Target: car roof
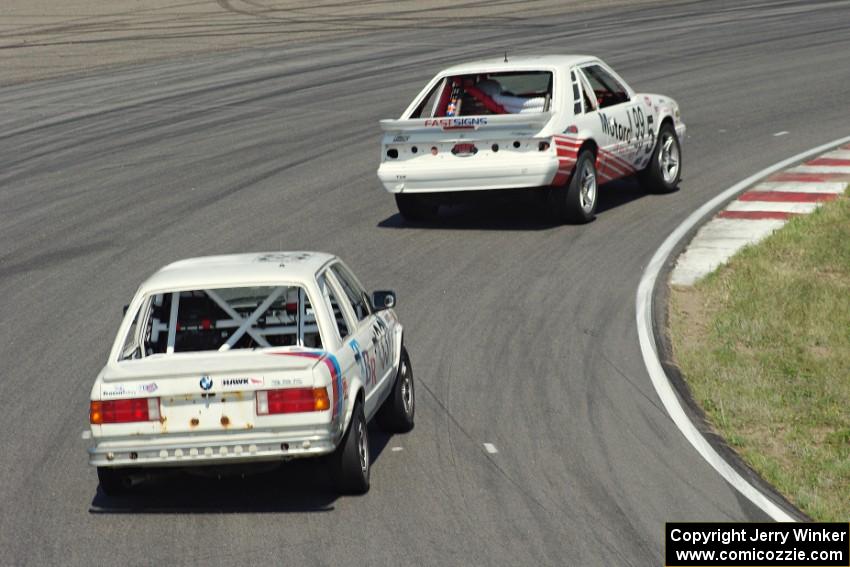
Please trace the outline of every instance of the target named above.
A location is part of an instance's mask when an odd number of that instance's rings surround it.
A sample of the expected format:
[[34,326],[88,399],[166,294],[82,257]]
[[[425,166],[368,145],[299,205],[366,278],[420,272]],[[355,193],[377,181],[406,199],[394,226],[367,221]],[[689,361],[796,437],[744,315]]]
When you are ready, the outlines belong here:
[[166,265],[146,280],[139,289],[143,293],[159,292],[170,290],[179,290],[266,285],[283,282],[303,285],[314,279],[316,274],[326,265],[337,258],[333,254],[319,252],[299,251],[282,251],[209,256],[186,259]]
[[567,54],[553,54],[513,56],[508,52],[506,63],[504,56],[467,62],[450,67],[442,71],[442,73],[459,74],[479,72],[483,69],[490,71],[500,71],[523,70],[536,67],[567,67],[591,61],[597,61],[597,57],[587,55]]

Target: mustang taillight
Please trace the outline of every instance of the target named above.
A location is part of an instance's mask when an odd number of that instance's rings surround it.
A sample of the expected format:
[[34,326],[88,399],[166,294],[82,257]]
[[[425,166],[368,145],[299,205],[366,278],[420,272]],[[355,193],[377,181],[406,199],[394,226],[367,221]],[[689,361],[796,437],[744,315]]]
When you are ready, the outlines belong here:
[[138,398],[132,399],[97,401],[90,401],[90,424],[123,423],[150,421],[158,421],[160,417],[160,409],[159,398]]
[[289,388],[285,389],[256,391],[256,399],[257,415],[263,415],[293,413],[319,411],[330,409],[330,403],[326,388]]

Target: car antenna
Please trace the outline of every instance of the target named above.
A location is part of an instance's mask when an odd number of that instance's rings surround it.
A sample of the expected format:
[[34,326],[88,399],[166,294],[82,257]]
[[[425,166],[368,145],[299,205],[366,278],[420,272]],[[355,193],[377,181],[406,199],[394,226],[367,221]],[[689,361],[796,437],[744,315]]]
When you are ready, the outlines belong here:
[[504,62],[508,62],[507,50],[505,50],[504,55]]

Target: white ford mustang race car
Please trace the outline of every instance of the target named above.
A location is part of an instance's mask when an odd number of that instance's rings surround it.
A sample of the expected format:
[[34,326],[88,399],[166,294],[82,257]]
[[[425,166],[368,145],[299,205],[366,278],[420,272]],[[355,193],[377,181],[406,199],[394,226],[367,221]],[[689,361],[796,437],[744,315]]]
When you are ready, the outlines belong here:
[[377,174],[387,191],[394,193],[400,214],[407,219],[421,220],[435,215],[444,192],[522,188],[546,188],[548,208],[559,221],[588,222],[595,217],[598,184],[635,174],[650,191],[667,192],[675,189],[680,178],[681,140],[685,131],[676,102],[667,96],[635,93],[613,70],[596,57],[556,55],[475,62],[448,68],[434,77],[397,120],[382,120],[382,158]]
[[91,389],[90,422],[94,446],[89,449],[90,463],[96,466],[101,487],[107,495],[122,492],[146,476],[146,467],[193,467],[281,461],[293,458],[327,455],[340,492],[361,493],[369,489],[370,461],[366,423],[374,417],[389,431],[410,431],[414,422],[414,393],[412,368],[402,340],[402,327],[394,313],[395,293],[381,290],[369,297],[347,267],[332,255],[307,252],[282,252],[207,257],[180,261],[164,267],[142,284],[128,307],[108,359]]

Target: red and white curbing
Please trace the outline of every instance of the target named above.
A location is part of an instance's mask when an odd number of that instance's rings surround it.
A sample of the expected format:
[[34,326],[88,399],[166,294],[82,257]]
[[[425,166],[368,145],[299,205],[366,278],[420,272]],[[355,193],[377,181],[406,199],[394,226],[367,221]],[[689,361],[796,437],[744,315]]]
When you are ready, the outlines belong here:
[[671,284],[690,286],[723,264],[744,246],[755,244],[785,224],[791,217],[812,212],[824,202],[836,199],[844,191],[850,181],[850,145],[846,145],[801,164],[771,176],[740,195],[710,221],[701,227],[684,252],[678,259],[671,275]]
[[[672,253],[692,230],[713,210],[750,187],[770,177],[774,183],[798,182],[805,183],[813,180],[776,180],[776,174],[795,164],[841,146],[841,150],[850,150],[850,136],[846,136],[786,159],[752,175],[720,193],[698,208],[673,230],[655,252],[644,270],[637,288],[635,310],[637,331],[642,356],[653,387],[672,421],[688,441],[710,466],[746,498],[775,521],[786,522],[798,521],[800,516],[791,506],[754,484],[739,471],[738,466],[727,461],[704,436],[685,410],[675,389],[665,371],[656,345],[654,299],[657,283]],[[795,175],[812,175],[809,173],[798,173]],[[844,179],[830,179],[839,183]]]

